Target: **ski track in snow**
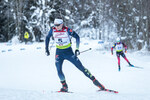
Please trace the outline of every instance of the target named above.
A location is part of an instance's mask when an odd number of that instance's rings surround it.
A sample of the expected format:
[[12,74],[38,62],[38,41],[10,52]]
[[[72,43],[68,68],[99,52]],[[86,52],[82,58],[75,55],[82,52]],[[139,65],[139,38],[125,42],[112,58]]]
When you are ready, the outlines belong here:
[[54,93],[50,91],[37,91],[29,90],[31,91],[27,90],[21,90],[5,89],[1,89],[0,92],[1,92],[0,95],[0,100],[85,100],[83,99],[88,100],[149,100],[150,96],[142,94],[141,95],[133,94],[117,94],[102,92],[84,93],[76,92],[78,93]]
[[[75,92],[73,93],[55,93],[55,91],[58,91],[61,87],[55,66],[55,48],[52,48],[51,55],[47,57],[44,53],[45,53],[44,47],[44,43],[34,43],[36,44],[27,45],[21,44],[8,46],[4,44],[0,44],[0,51],[6,51],[4,52],[0,52],[0,100],[150,100],[150,82],[149,78],[150,74],[150,66],[149,68],[150,63],[148,59],[150,59],[150,56],[143,55],[139,55],[136,53],[127,53],[126,56],[132,64],[145,68],[144,69],[140,69],[127,67],[128,64],[126,62],[122,57],[121,60],[121,72],[118,72],[117,65],[117,59],[115,55],[111,55],[110,51],[97,51],[94,45],[90,51],[85,52],[78,56],[82,63],[106,88],[111,89],[118,90],[119,92],[118,94],[103,92],[95,92],[99,89],[94,86],[92,82],[87,78],[74,66],[69,62],[65,61],[63,65],[63,70],[69,87],[69,91]],[[80,45],[80,51],[84,50],[89,48],[89,45]],[[22,50],[19,48],[23,48]],[[74,44],[73,47],[74,49]]]

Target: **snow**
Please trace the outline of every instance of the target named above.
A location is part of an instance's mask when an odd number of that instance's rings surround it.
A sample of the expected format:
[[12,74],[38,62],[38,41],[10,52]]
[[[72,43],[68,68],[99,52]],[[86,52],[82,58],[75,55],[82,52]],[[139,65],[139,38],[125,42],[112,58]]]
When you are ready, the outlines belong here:
[[29,9],[32,10],[37,9],[35,8],[37,7],[33,6]]
[[88,24],[88,21],[85,20],[81,22],[81,26]]
[[144,16],[143,19],[147,19],[147,16]]
[[139,16],[136,16],[135,19],[138,23],[140,19]]
[[143,43],[145,41],[143,40],[139,39],[136,41]]
[[69,16],[65,16],[65,19],[69,20],[70,19]]
[[[142,53],[140,51],[136,52],[131,52],[129,51],[125,54],[131,63],[137,66],[144,67],[142,69],[127,67],[128,64],[126,62],[122,57],[121,60],[121,72],[118,72],[116,55],[111,55],[110,51],[105,51],[107,50],[101,49],[104,51],[99,51],[101,47],[102,45],[95,41],[89,40],[91,41],[86,41],[81,39],[80,51],[86,50],[91,47],[93,50],[82,53],[78,56],[84,66],[107,88],[117,90],[120,92],[118,94],[103,92],[96,92],[98,89],[88,78],[73,65],[69,61],[65,61],[63,65],[63,70],[69,87],[69,91],[73,91],[75,93],[55,93],[54,91],[60,90],[61,86],[57,73],[55,65],[55,50],[54,46],[51,50],[51,56],[45,56],[45,43],[37,43],[25,45],[24,43],[20,44],[0,43],[0,100],[150,100],[150,82],[149,78],[150,74],[150,60],[149,62],[150,56]],[[73,49],[75,49],[75,45],[73,41]]]
[[14,36],[12,39],[12,40],[9,41],[15,44],[19,43],[18,36]]
[[66,9],[65,12],[68,14],[72,13],[69,11],[71,10]]

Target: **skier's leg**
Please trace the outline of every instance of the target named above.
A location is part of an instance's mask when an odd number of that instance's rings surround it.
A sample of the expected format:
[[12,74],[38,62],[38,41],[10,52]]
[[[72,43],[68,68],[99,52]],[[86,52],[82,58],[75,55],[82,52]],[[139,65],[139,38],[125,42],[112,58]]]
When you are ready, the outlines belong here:
[[81,62],[78,58],[78,56],[77,58],[74,54],[73,56],[67,58],[68,62],[69,61],[73,64],[81,71],[89,78],[92,80],[93,78],[92,79],[92,74],[85,68],[84,67]]
[[121,55],[127,62],[129,65],[129,66],[133,66],[129,61],[123,52],[122,51]]
[[55,61],[56,59],[55,63],[57,70],[58,75],[60,79],[62,85],[62,89],[61,87],[60,91],[65,92],[69,91],[68,90],[68,86],[65,80],[65,77],[62,71],[62,66],[64,59],[60,58],[59,55],[56,55]]
[[121,56],[129,63],[128,59],[127,58],[123,52],[122,51]]
[[122,70],[121,69],[120,66],[120,53],[116,52],[117,57],[118,61],[118,71]]
[[84,68],[84,67],[78,58],[79,57],[77,57],[74,55],[73,55],[66,60],[68,60],[72,63],[81,71],[86,75],[84,76],[86,76],[92,80],[94,84],[100,88],[102,90],[106,89],[105,88],[102,84],[101,85],[97,79],[96,81],[96,78],[90,73],[88,69]]
[[62,64],[64,60],[65,59],[61,59],[58,54],[57,56],[56,54],[55,63],[57,70],[58,75],[61,81],[64,81],[65,79],[65,77],[62,71]]

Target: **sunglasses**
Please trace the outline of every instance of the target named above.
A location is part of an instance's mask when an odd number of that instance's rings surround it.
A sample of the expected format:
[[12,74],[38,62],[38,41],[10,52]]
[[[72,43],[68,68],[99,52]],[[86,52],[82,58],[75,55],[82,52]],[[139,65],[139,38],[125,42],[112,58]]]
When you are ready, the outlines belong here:
[[56,24],[53,26],[60,26],[62,24]]

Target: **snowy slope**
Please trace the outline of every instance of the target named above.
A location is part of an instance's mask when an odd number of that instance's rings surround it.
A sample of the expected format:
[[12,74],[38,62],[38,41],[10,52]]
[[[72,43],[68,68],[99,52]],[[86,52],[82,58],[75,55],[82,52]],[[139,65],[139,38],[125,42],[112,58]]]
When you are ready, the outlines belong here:
[[117,65],[117,60],[115,55],[111,55],[109,51],[97,51],[97,47],[99,50],[100,44],[97,45],[95,41],[91,41],[87,43],[81,41],[80,51],[88,49],[89,47],[93,47],[91,51],[85,52],[80,55],[79,58],[85,67],[107,88],[118,90],[119,94],[108,93],[104,92],[96,92],[98,89],[89,79],[85,77],[83,73],[81,72],[74,66],[69,62],[65,61],[63,65],[63,70],[65,74],[67,82],[69,86],[69,90],[75,92],[70,94],[58,93],[52,92],[59,90],[61,87],[55,66],[55,59],[54,61],[55,53],[55,48],[51,48],[51,56],[45,56],[44,43],[37,43],[29,45],[20,44],[14,45],[6,45],[6,43],[0,44],[0,100],[84,100],[82,99],[89,100],[150,100],[150,78],[149,80],[150,72],[150,66],[149,68],[150,62],[150,56],[146,55],[143,55],[138,52],[134,53],[129,53],[125,54],[132,64],[145,68],[143,69],[139,69],[127,67],[127,64],[125,60],[121,58],[121,72],[118,72]]

